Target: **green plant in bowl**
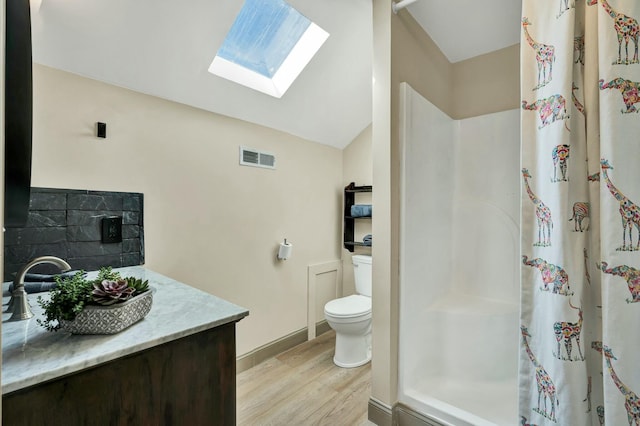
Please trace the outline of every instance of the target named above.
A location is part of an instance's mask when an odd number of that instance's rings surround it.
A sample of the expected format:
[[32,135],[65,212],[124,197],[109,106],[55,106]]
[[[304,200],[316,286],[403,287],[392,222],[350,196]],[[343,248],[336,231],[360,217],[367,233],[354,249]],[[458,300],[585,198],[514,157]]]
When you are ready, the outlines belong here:
[[84,271],[80,271],[73,276],[64,278],[56,277],[56,287],[49,292],[50,298],[46,299],[41,296],[37,298],[38,304],[44,309],[44,320],[38,319],[37,323],[50,331],[56,331],[60,329],[62,320],[73,321],[80,312],[88,305],[111,305],[123,302],[149,290],[148,282],[132,277],[122,278],[118,272],[113,271],[111,267],[100,268],[96,279],[86,280]]

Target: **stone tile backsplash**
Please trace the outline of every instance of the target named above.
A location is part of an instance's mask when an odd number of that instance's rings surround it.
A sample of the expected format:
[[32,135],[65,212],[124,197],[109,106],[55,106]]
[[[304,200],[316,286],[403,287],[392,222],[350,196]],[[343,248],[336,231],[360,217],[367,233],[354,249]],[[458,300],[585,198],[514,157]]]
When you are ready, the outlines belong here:
[[[46,255],[57,256],[69,262],[73,269],[94,270],[104,266],[120,267],[144,264],[143,194],[139,193],[74,190],[42,188],[32,188],[28,220],[24,228],[6,228],[4,242],[4,281],[13,280],[15,274],[22,266],[35,257]],[[102,218],[109,216],[122,216],[122,243],[102,243]],[[53,266],[43,265],[33,269],[32,272],[50,273],[57,272]]]

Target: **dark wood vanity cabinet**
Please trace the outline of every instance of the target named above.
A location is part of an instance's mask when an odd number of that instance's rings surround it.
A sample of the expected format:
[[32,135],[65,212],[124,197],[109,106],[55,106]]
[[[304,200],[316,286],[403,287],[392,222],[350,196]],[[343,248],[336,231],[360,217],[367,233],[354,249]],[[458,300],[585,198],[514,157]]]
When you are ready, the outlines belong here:
[[2,406],[2,424],[8,426],[31,425],[63,426],[112,425],[163,425],[236,425],[236,388],[235,321],[226,324],[159,345],[73,374],[3,395]]

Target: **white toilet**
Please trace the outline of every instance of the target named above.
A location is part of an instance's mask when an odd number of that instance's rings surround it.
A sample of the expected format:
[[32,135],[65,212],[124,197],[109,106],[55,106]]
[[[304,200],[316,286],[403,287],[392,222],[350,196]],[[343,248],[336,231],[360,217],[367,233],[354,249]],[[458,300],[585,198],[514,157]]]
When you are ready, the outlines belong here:
[[357,294],[329,301],[324,308],[325,318],[330,326],[336,333],[335,354],[333,360],[337,366],[346,368],[357,367],[365,364],[371,360],[371,325],[372,321],[371,306],[372,284],[372,257],[368,255],[353,255],[352,260],[354,268],[355,285]]

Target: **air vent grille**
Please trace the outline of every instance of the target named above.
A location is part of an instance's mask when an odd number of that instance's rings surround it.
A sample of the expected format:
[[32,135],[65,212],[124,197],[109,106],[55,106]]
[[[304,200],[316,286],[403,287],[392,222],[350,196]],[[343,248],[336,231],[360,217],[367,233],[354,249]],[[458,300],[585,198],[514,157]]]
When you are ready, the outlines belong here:
[[260,151],[254,149],[240,146],[240,165],[258,167],[264,168],[275,169],[275,155],[271,153]]
[[260,153],[260,164],[267,167],[274,168],[275,166],[275,156],[268,154],[264,153]]
[[248,163],[254,165],[259,164],[259,153],[257,152],[247,150],[243,150],[242,153],[242,162],[240,163]]

